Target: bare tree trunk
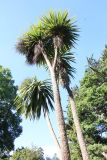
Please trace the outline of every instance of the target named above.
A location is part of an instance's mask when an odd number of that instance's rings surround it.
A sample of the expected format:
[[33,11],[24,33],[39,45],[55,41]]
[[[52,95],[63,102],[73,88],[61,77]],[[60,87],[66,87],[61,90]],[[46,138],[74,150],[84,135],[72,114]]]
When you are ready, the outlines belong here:
[[106,160],[107,160],[107,154],[104,152],[102,152],[102,154]]
[[57,154],[59,158],[60,160],[61,158],[61,152],[60,145],[57,138],[53,128],[52,125],[52,124],[49,117],[48,113],[46,113],[46,118],[48,126],[48,127],[50,130],[52,136],[55,144],[57,148]]
[[47,56],[44,52],[42,53],[44,57],[49,68],[51,74],[51,78],[52,82],[53,92],[55,107],[56,116],[59,130],[60,138],[60,140],[61,144],[60,142],[62,160],[70,160],[70,153],[69,148],[68,141],[66,133],[64,118],[64,117],[61,104],[60,96],[59,92],[59,88],[56,80],[54,68],[52,68],[52,66],[50,62],[47,57]]
[[89,156],[87,150],[85,142],[81,128],[78,116],[75,103],[74,99],[73,94],[69,86],[67,85],[66,84],[66,88],[68,92],[69,96],[71,109],[73,117],[74,124],[76,129],[77,137],[79,144],[82,156],[83,160],[89,160]]

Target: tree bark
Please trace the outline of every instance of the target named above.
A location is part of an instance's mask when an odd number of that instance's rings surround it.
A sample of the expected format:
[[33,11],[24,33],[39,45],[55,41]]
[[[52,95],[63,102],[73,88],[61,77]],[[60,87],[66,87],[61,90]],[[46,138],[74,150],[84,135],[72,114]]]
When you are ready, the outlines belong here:
[[59,158],[60,160],[61,158],[61,152],[60,145],[57,138],[53,128],[52,125],[52,124],[49,117],[48,113],[46,113],[46,118],[48,126],[48,127],[50,130],[52,136],[55,144],[57,148],[57,154]]
[[55,69],[57,58],[57,53],[58,55],[57,48],[58,47],[54,47],[55,54],[53,64],[52,68],[53,66],[53,69]]
[[79,144],[82,156],[83,160],[89,160],[89,156],[87,150],[85,142],[81,128],[78,116],[76,107],[73,94],[69,86],[67,85],[66,84],[66,88],[68,92],[69,96],[71,109],[73,117],[74,124],[76,129],[77,137]]
[[104,152],[102,152],[102,154],[106,160],[107,160],[107,154]]
[[63,112],[61,104],[59,89],[56,79],[55,74],[55,70],[56,69],[52,68],[52,66],[49,60],[48,59],[47,55],[44,52],[42,53],[49,68],[51,76],[53,91],[54,101],[55,105],[55,109],[57,121],[59,130],[60,137],[60,141],[61,153],[62,160],[70,160],[70,153],[69,148],[68,141],[66,133],[64,118]]
[[56,80],[54,70],[52,73],[51,71],[51,75],[53,90],[54,99],[55,107],[56,115],[58,124],[60,137],[61,145],[62,160],[70,160],[70,153],[69,148],[68,141],[66,133],[65,126],[63,111],[61,106],[61,102],[60,97],[59,90]]

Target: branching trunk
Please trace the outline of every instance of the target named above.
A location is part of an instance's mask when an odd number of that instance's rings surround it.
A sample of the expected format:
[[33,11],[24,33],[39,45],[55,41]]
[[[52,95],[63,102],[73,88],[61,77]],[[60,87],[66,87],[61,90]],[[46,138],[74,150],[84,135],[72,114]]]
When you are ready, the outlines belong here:
[[59,158],[61,159],[61,155],[60,154],[61,150],[60,149],[60,145],[57,138],[53,128],[52,125],[52,124],[49,117],[48,113],[46,113],[46,118],[48,126],[48,127],[50,130],[52,136],[55,144],[57,148],[57,153]]
[[55,69],[57,58],[57,47],[55,47],[54,51],[55,49],[55,54],[53,64],[53,69]]
[[66,88],[68,92],[69,96],[71,109],[73,117],[74,124],[76,129],[77,137],[79,144],[82,156],[83,160],[89,160],[89,156],[87,150],[84,138],[83,139],[83,134],[81,128],[78,116],[75,103],[72,91],[71,90],[67,84],[66,87]]
[[48,59],[47,55],[43,52],[43,55],[48,66],[51,74],[51,78],[52,82],[53,90],[54,99],[55,107],[56,116],[59,130],[60,138],[60,140],[61,144],[60,142],[62,160],[70,160],[70,153],[69,148],[68,141],[65,128],[65,124],[64,119],[63,112],[62,110],[60,97],[59,90],[56,79],[55,74],[54,68],[52,68],[52,66],[49,60]]

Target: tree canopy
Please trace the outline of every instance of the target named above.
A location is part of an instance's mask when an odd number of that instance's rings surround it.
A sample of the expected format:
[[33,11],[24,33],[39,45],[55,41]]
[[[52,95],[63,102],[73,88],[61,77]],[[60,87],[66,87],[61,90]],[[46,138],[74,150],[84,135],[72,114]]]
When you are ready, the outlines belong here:
[[48,113],[49,113],[49,109],[54,110],[53,103],[53,96],[51,88],[51,83],[45,80],[46,81],[40,81],[35,77],[33,78],[25,79],[19,88],[19,93],[15,100],[15,104],[17,105],[17,110],[22,114],[24,113],[27,119],[28,116],[31,119],[39,119],[41,115],[41,113],[42,111],[45,117],[47,112]]
[[14,149],[14,140],[20,135],[22,131],[22,127],[20,125],[21,121],[22,121],[19,115],[16,113],[14,103],[14,98],[15,100],[17,90],[17,86],[14,85],[14,79],[13,81],[12,76],[10,70],[2,67],[1,65],[0,68],[0,150],[2,154],[0,155],[2,156],[6,155],[8,152]]
[[11,160],[44,160],[44,156],[43,149],[41,148],[32,147],[31,149],[27,148],[23,148],[19,149],[16,150],[11,158]]
[[[85,138],[91,158],[91,160],[99,160],[104,159],[103,152],[106,153],[107,151],[107,101],[107,52],[107,45],[100,59],[96,60],[92,57],[89,60],[88,58],[89,66],[86,70],[83,78],[80,83],[80,88],[76,87],[74,90],[75,97],[80,120],[81,121],[81,125]],[[77,140],[76,139],[76,134],[72,118],[71,112],[69,106],[68,109],[68,123],[67,125],[68,135],[70,142],[70,146],[72,149],[72,159],[74,160],[77,158],[80,160],[82,159],[81,156]]]

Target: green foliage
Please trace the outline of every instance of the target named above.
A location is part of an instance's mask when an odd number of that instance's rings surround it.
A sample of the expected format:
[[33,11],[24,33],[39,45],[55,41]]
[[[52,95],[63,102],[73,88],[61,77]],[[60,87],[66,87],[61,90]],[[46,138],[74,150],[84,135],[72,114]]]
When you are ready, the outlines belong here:
[[21,125],[20,127],[21,119],[17,113],[16,114],[14,103],[14,99],[16,96],[17,88],[14,84],[14,81],[12,79],[11,73],[9,69],[6,69],[1,66],[0,67],[0,150],[2,154],[2,156],[6,155],[8,152],[14,149],[14,140],[21,134],[22,130]]
[[75,73],[75,69],[72,65],[73,62],[74,64],[75,60],[74,55],[71,53],[64,52],[66,53],[61,52],[63,53],[59,55],[61,56],[59,56],[58,55],[57,60],[56,64],[57,62],[56,68],[56,72],[57,76],[56,76],[58,80],[63,86],[67,84],[71,84],[70,83],[71,76],[73,79],[74,77],[73,73]]
[[24,81],[20,87],[19,90],[19,95],[16,97],[15,102],[17,106],[17,110],[21,113],[26,115],[26,117],[29,117],[35,119],[35,118],[39,119],[41,115],[42,110],[43,112],[45,117],[46,113],[49,113],[49,106],[52,111],[54,109],[53,104],[53,96],[51,88],[51,86],[50,82],[46,81],[38,81],[35,76],[35,78],[29,79],[24,80]]
[[78,36],[77,32],[78,30],[76,26],[75,27],[73,19],[69,19],[68,16],[68,12],[66,11],[64,12],[60,12],[56,13],[54,12],[50,12],[47,16],[43,16],[42,20],[41,18],[43,30],[47,33],[46,34],[52,39],[55,38],[57,35],[61,40],[63,45],[62,46],[68,49],[70,49],[72,45],[73,47],[75,42],[76,41]]
[[[105,65],[107,60],[107,47],[105,47],[105,49],[101,58],[97,61],[96,60],[92,58],[90,59],[89,68],[86,69],[85,74],[80,84],[80,87],[75,89],[74,91],[76,102],[77,107],[81,125],[85,139],[91,159],[92,160],[104,160],[104,156],[102,154],[103,152],[107,153],[107,149],[105,151],[105,147],[107,148],[107,65]],[[68,123],[67,125],[68,135],[70,142],[71,151],[72,155],[71,156],[73,160],[77,160],[77,156],[79,160],[81,160],[81,156],[79,150],[78,144],[77,143],[75,129],[73,123],[71,112],[69,107],[68,112]]]
[[18,149],[16,150],[11,158],[11,160],[44,160],[44,154],[42,148],[38,148],[34,147],[30,149],[28,148],[24,148]]
[[[51,63],[54,57],[54,39],[56,36],[57,41],[61,41],[62,43],[60,49],[66,51],[64,50],[69,51],[70,48],[74,46],[75,41],[77,40],[78,34],[77,35],[78,30],[76,26],[74,24],[73,20],[68,18],[68,13],[66,12],[57,12],[59,13],[50,12],[49,15],[42,17],[38,25],[34,25],[30,27],[29,31],[24,34],[19,40],[16,46],[16,48],[21,54],[25,55],[26,59],[26,61],[30,64],[35,64],[42,65],[46,64],[45,60],[44,60],[42,52],[45,51]],[[60,51],[59,54],[61,53]]]
[[17,52],[18,50],[21,54],[25,55],[27,63],[30,64],[34,64],[35,62],[40,64],[44,64],[44,60],[42,54],[41,55],[43,44],[46,45],[47,41],[46,43],[47,38],[46,40],[44,33],[41,29],[40,25],[36,26],[38,25],[32,25],[29,30],[29,31],[24,34],[19,40],[19,41],[16,46]]
[[0,100],[5,101],[5,100],[9,102],[10,103],[11,101],[12,103],[16,95],[17,88],[18,87],[14,86],[14,80],[12,80],[12,78],[10,70],[6,68],[3,68],[1,65],[0,68]]

